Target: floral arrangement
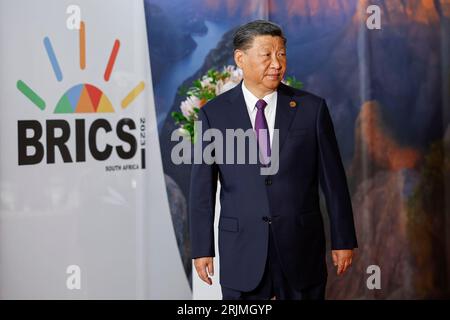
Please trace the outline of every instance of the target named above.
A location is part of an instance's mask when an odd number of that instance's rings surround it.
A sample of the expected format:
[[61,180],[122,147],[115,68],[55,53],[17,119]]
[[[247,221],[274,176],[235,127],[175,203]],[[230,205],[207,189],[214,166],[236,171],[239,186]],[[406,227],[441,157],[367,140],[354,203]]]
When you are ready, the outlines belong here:
[[[222,71],[220,71],[213,69],[208,70],[207,74],[194,81],[192,86],[187,89],[182,89],[180,92],[181,95],[187,96],[186,100],[182,101],[180,106],[181,112],[173,111],[171,115],[176,124],[180,126],[180,132],[194,141],[194,123],[198,118],[198,113],[201,107],[207,103],[208,101],[225,92],[233,88],[240,83],[243,77],[242,70],[232,65],[229,65],[224,67]],[[296,80],[295,77],[285,77],[287,78],[281,82],[298,89],[303,86],[301,82]]]

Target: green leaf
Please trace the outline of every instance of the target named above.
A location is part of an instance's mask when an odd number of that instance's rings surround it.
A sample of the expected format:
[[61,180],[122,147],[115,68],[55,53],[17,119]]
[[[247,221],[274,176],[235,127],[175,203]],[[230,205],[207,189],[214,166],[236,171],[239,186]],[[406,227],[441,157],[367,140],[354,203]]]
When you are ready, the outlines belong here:
[[197,81],[196,79],[193,83],[194,87],[200,89],[202,88],[201,81],[197,79]]
[[188,122],[188,119],[180,112],[172,111],[171,114],[172,118],[174,119],[177,124],[180,123]]
[[293,76],[288,76],[285,81],[287,85],[288,85],[294,88],[299,89],[303,88],[303,83],[299,81]]

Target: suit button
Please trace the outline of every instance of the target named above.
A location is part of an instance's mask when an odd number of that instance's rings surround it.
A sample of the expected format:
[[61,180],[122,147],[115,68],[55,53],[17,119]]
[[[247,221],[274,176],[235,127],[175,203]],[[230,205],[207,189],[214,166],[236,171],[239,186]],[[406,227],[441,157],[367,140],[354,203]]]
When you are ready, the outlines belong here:
[[272,180],[270,178],[266,178],[265,180],[265,184],[267,185],[271,185],[272,184]]

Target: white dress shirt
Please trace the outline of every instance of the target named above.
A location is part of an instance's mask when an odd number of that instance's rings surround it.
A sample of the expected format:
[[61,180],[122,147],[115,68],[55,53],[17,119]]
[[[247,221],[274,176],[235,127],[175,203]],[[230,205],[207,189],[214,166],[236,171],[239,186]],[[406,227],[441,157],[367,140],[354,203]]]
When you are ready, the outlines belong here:
[[[273,134],[274,132],[275,119],[277,103],[277,90],[263,97],[263,99],[267,104],[264,110],[264,114],[267,122],[270,138],[270,143],[272,147]],[[254,94],[249,91],[245,85],[244,80],[242,83],[242,89],[246,105],[253,129],[255,128],[255,122],[257,110],[256,103],[259,99]]]

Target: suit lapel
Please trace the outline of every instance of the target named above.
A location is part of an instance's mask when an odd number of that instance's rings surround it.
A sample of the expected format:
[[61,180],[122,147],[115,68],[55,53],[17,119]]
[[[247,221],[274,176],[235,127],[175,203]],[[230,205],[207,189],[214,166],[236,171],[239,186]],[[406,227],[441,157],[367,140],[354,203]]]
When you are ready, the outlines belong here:
[[230,97],[230,101],[232,106],[231,110],[233,110],[232,115],[231,114],[233,120],[235,129],[241,128],[245,131],[249,129],[253,129],[251,121],[248,112],[245,100],[243,95],[242,88],[242,80],[238,85],[233,88]]
[[291,107],[289,103],[293,101],[293,93],[291,89],[287,86],[282,83],[279,84],[278,91],[277,104],[274,128],[279,130],[279,152],[281,153],[282,148],[284,143],[286,139],[297,110],[297,107]]
[[[257,143],[256,134],[253,129],[252,123],[250,118],[242,90],[242,80],[235,88],[231,89],[229,100],[231,106],[230,110],[232,110],[230,114],[232,121],[232,126],[229,128],[236,129],[241,129],[245,132],[250,129],[252,133],[250,137],[252,143]],[[261,177],[259,169],[260,169],[261,165],[259,161],[255,164],[247,166],[253,170],[255,175]]]

